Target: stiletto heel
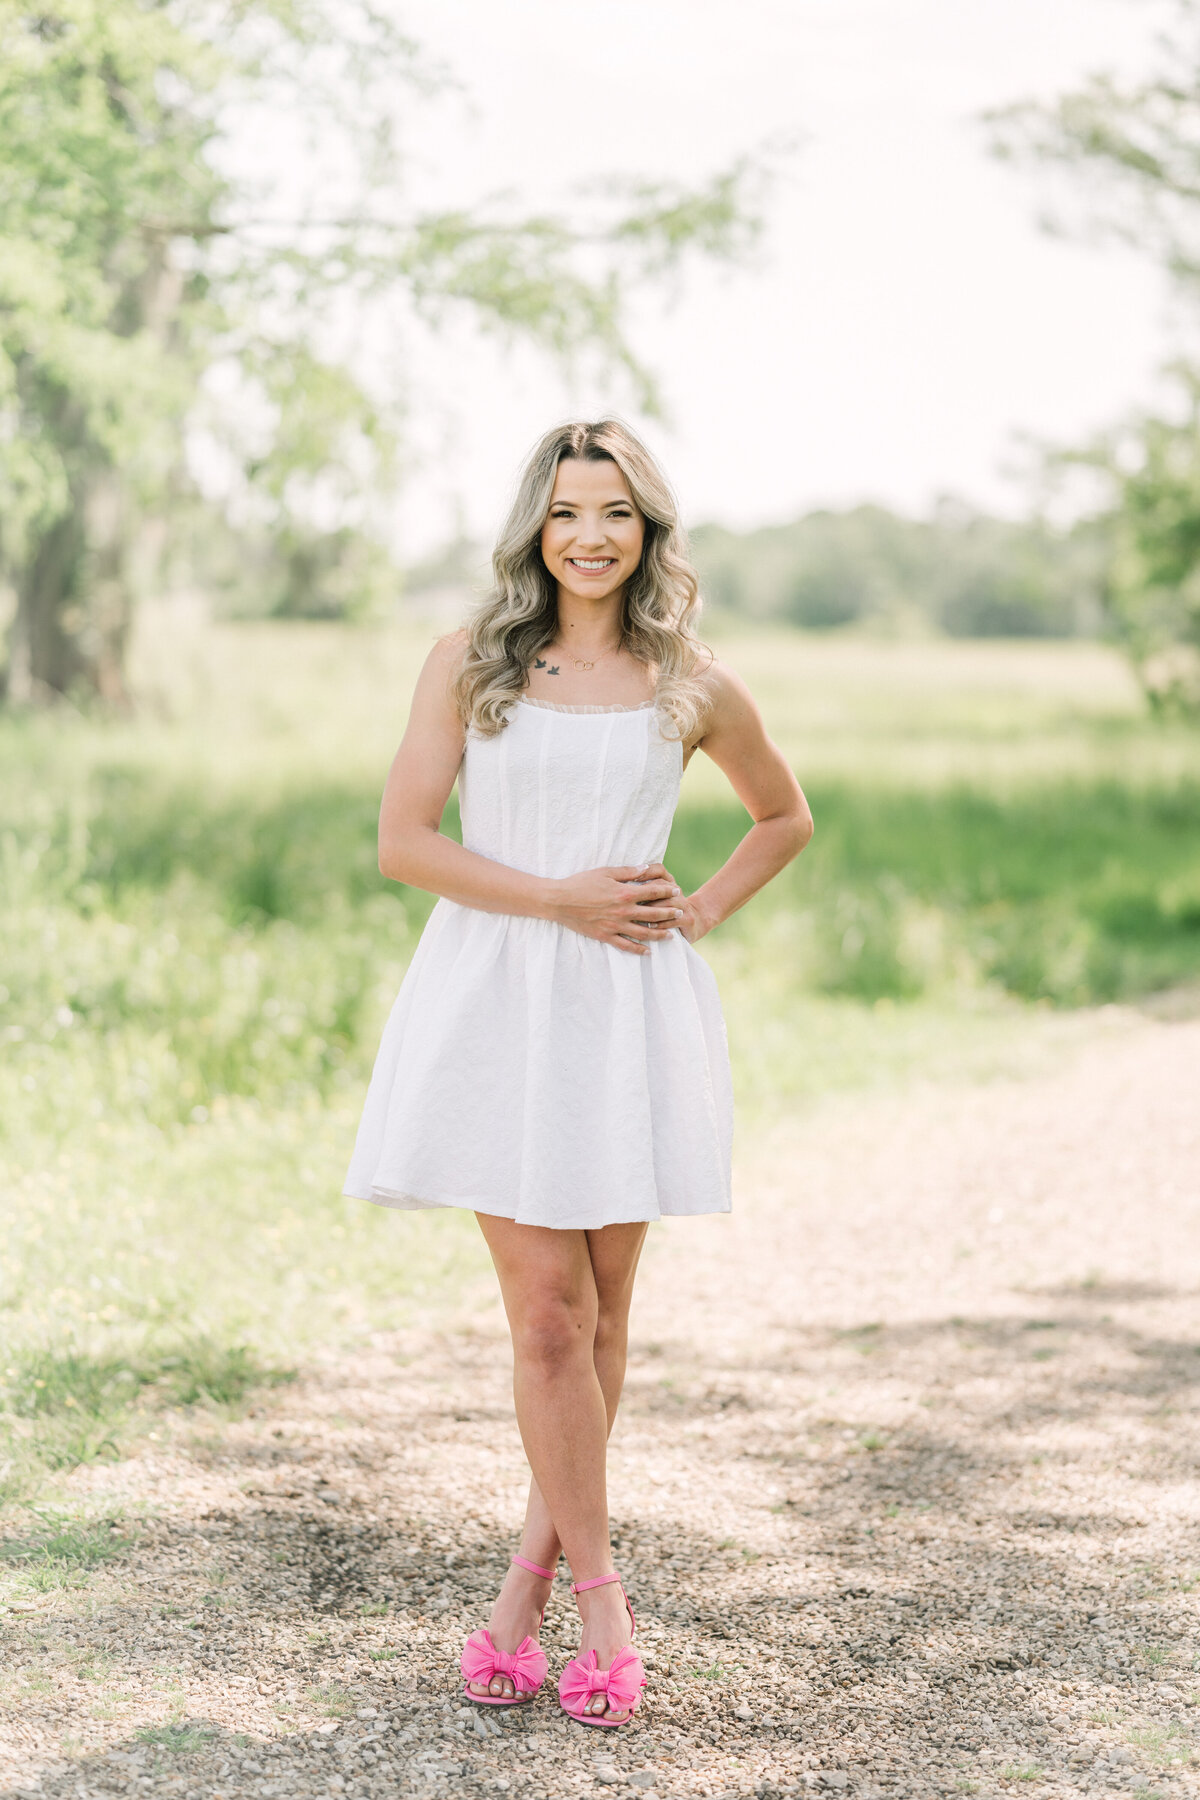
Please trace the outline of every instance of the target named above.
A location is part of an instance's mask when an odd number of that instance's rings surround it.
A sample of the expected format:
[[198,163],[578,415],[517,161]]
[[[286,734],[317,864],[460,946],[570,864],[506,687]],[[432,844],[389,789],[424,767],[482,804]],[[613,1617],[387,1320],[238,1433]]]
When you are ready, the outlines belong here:
[[[642,1688],[646,1687],[646,1675],[640,1659],[629,1646],[617,1652],[609,1669],[599,1670],[597,1652],[588,1652],[587,1660],[576,1658],[569,1662],[559,1678],[558,1689],[560,1704],[569,1717],[584,1725],[618,1728],[628,1723],[640,1701]],[[571,1584],[572,1594],[612,1583],[620,1585],[632,1628],[636,1633],[636,1619],[618,1574],[613,1573],[584,1582]],[[624,1713],[624,1717],[614,1720],[608,1713],[590,1714],[585,1709],[597,1693],[604,1695],[610,1709]]]
[[[544,1681],[548,1670],[547,1658],[536,1641],[527,1635],[513,1654],[497,1650],[486,1627],[469,1636],[463,1650],[460,1665],[464,1680],[463,1696],[472,1703],[493,1706],[511,1706],[529,1704]],[[481,1695],[471,1691],[470,1682],[489,1683],[497,1675],[507,1676],[513,1682],[514,1692],[512,1696]],[[550,1581],[554,1581],[554,1571],[545,1569],[518,1555],[513,1555],[512,1562],[530,1572]],[[539,1632],[545,1613],[544,1606],[539,1621]]]

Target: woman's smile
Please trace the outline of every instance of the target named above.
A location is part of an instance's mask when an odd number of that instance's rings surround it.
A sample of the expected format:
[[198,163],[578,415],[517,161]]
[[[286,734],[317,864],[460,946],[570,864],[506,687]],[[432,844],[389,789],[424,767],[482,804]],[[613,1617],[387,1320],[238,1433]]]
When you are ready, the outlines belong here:
[[567,458],[560,463],[541,536],[541,550],[546,569],[559,585],[560,605],[563,593],[607,600],[618,596],[639,567],[645,536],[645,520],[619,467],[614,462]]

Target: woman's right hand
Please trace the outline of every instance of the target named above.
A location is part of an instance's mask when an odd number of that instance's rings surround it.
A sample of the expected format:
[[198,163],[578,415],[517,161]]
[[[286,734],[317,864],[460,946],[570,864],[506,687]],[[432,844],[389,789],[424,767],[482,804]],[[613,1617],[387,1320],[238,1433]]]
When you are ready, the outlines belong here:
[[682,891],[660,862],[641,866],[604,867],[553,881],[549,918],[585,936],[636,954],[648,954],[651,942],[667,938],[684,915],[680,903]]

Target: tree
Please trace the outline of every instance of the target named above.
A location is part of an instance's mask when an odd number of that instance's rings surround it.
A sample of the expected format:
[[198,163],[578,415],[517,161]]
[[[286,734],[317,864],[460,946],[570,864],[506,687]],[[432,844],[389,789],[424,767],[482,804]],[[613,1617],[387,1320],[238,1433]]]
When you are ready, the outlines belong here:
[[[733,256],[758,229],[748,193],[755,171],[743,162],[694,190],[610,183],[592,196],[592,223],[584,231],[553,214],[522,215],[501,199],[431,216],[406,209],[399,98],[413,111],[437,81],[414,44],[369,0],[56,0],[42,13],[13,0],[0,3],[0,567],[16,594],[6,690],[16,700],[63,692],[125,700],[125,652],[135,594],[157,551],[172,500],[189,489],[188,438],[239,471],[265,515],[298,544],[318,510],[344,531],[347,510],[389,479],[397,428],[385,394],[362,367],[348,320],[356,307],[388,296],[430,318],[457,306],[485,325],[528,337],[562,358],[592,351],[623,367],[643,403],[653,401],[653,384],[627,346],[621,308],[630,284],[674,270],[688,251]],[[318,149],[301,203],[289,206],[235,174],[227,152],[234,120],[250,109],[304,123]]]
[[[1083,231],[1100,241],[1113,238],[1147,252],[1162,265],[1186,308],[1200,307],[1200,0],[1174,0],[1171,25],[1158,39],[1159,66],[1140,82],[1123,86],[1107,75],[1096,75],[1049,106],[1027,101],[989,114],[997,155],[1065,173],[1072,193],[1085,195],[1084,213],[1070,221],[1054,213],[1044,221],[1052,231]],[[1164,370],[1177,405],[1173,417],[1141,410],[1076,450],[1054,449],[1046,460],[1050,472],[1085,466],[1099,477],[1105,502],[1094,523],[1108,538],[1110,565],[1108,603],[1113,622],[1153,705],[1200,710],[1200,368],[1183,355]]]
[[876,505],[812,512],[792,522],[739,534],[711,524],[692,532],[692,544],[706,598],[725,610],[817,630],[864,625],[890,633],[941,631],[953,636],[1068,636],[1096,631],[1100,615],[1098,557],[1086,531],[1056,532],[1039,520],[1017,522],[990,517],[945,495],[926,519],[908,519]]

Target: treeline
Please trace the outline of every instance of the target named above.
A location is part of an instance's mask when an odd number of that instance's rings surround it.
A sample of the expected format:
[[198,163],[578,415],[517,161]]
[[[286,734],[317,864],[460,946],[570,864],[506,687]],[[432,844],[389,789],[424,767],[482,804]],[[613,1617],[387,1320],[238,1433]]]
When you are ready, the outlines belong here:
[[[691,545],[708,619],[746,619],[819,631],[859,626],[903,636],[931,632],[957,637],[1073,637],[1097,635],[1110,627],[1104,601],[1109,556],[1101,530],[1093,523],[1059,531],[1042,521],[1011,521],[980,513],[960,501],[942,500],[928,519],[908,518],[876,505],[811,512],[792,522],[741,533],[710,523],[692,530]],[[175,536],[182,563],[179,586],[198,586],[223,616],[359,620],[386,618],[395,608],[465,612],[489,581],[487,548],[460,536],[418,564],[400,568],[377,542],[354,530],[321,533],[289,525],[284,531],[235,530],[218,516],[201,508],[190,531]]]
[[1082,636],[1098,634],[1105,626],[1106,551],[1097,528],[1084,525],[1062,532],[1041,521],[1009,521],[978,512],[962,502],[946,499],[925,519],[906,518],[878,505],[810,512],[793,522],[740,533],[710,523],[691,532],[692,549],[710,616],[724,614],[819,630],[862,625],[901,633],[932,630],[957,637]]

